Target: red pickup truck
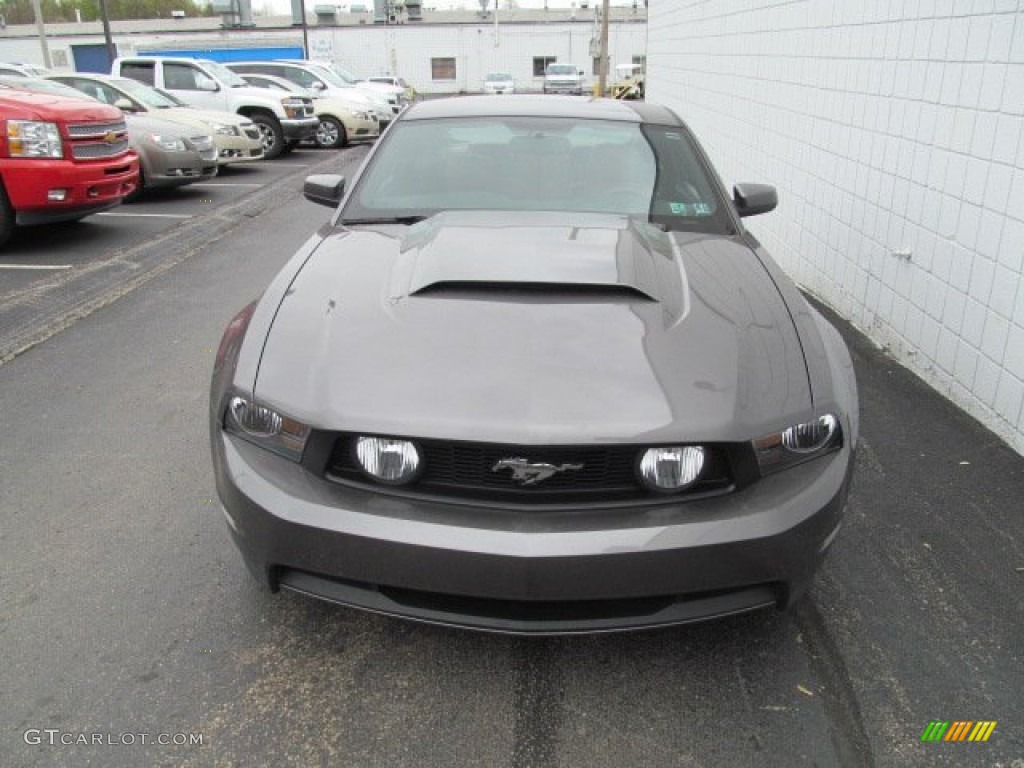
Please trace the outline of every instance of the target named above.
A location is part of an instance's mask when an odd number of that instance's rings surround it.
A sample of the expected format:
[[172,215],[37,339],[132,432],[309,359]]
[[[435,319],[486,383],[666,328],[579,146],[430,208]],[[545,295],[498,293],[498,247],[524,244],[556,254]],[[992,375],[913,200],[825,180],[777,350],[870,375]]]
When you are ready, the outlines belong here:
[[0,87],[0,247],[9,238],[14,226],[76,220],[117,205],[138,185],[138,157],[130,148],[124,116],[117,108],[99,103]]

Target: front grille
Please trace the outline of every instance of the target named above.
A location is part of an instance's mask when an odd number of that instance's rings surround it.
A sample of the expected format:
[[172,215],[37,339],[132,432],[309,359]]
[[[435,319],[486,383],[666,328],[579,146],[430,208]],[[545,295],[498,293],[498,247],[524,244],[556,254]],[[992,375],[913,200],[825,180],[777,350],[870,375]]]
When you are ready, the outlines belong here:
[[113,133],[121,135],[126,133],[126,124],[124,120],[115,122],[82,124],[72,124],[67,126],[68,135],[73,139],[84,138],[100,138],[109,133]]
[[92,159],[114,157],[124,153],[129,148],[129,142],[127,138],[108,143],[99,143],[77,144],[72,146],[72,155],[74,159]]
[[[683,493],[667,496],[649,491],[637,480],[636,465],[639,455],[648,446],[530,446],[434,440],[417,440],[423,460],[423,473],[412,485],[400,487],[402,492],[439,497],[458,497],[494,502],[564,504],[641,500],[649,502],[676,500],[682,497],[728,491],[733,483],[728,450],[723,446],[710,446],[702,477]],[[337,439],[327,469],[328,480],[370,483],[359,467],[354,455],[355,436],[343,435]],[[583,464],[579,469],[567,468],[534,485],[523,485],[513,479],[512,469],[492,470],[501,460],[521,457],[534,464],[541,463],[558,466]]]

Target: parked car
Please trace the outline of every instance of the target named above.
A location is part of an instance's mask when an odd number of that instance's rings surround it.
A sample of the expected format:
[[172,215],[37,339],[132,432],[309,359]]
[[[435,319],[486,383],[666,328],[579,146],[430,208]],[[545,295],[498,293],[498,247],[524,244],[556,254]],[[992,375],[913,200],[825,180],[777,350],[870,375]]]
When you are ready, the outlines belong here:
[[375,116],[369,109],[352,109],[339,100],[310,91],[290,81],[270,75],[254,74],[241,74],[242,78],[251,85],[272,90],[296,93],[313,98],[314,112],[321,122],[313,139],[317,147],[330,149],[346,146],[353,139],[375,139],[379,134],[379,125]]
[[581,95],[583,91],[583,71],[573,64],[551,63],[546,68],[542,89],[544,93]]
[[368,90],[359,88],[353,83],[348,82],[332,71],[312,62],[311,61],[246,61],[228,62],[225,66],[238,74],[264,74],[283,78],[307,89],[338,100],[355,110],[371,110],[378,119],[379,130],[383,131],[393,118],[393,112],[386,96],[372,89]]
[[389,75],[383,75],[366,78],[368,83],[379,83],[402,89],[406,102],[411,102],[415,100],[417,96],[417,91],[412,85],[400,77]]
[[130,78],[166,91],[193,107],[231,112],[248,117],[260,131],[266,158],[274,158],[312,137],[319,123],[313,112],[312,101],[290,95],[278,96],[268,94],[266,90],[249,87],[236,74],[219,63],[207,60],[153,56],[118,57],[112,64],[112,75]]
[[75,220],[117,206],[134,191],[138,182],[138,157],[130,147],[124,116],[117,109],[97,103],[5,87],[0,89],[0,247],[6,242],[16,225],[33,225]]
[[850,356],[839,334],[808,303],[742,222],[777,206],[774,187],[737,183],[730,197],[686,124],[667,108],[633,102],[521,95],[427,100],[409,107],[375,145],[350,184],[337,174],[308,177],[305,197],[336,209],[256,300],[231,320],[216,356],[209,411],[215,480],[232,537],[259,582],[367,610],[449,625],[518,633],[583,632],[668,625],[792,603],[803,593],[841,527],[858,435],[858,400]]
[[393,111],[396,115],[406,107],[409,100],[406,90],[406,85],[387,82],[373,78],[360,78],[339,64],[326,61],[312,61],[311,64],[324,68],[332,72],[345,81],[365,91],[384,94]]
[[145,114],[211,132],[217,151],[217,161],[220,166],[263,159],[264,154],[262,133],[249,118],[230,112],[198,109],[190,107],[175,97],[129,78],[90,73],[66,73],[49,75],[47,79],[75,88],[84,94],[117,107],[126,113]]
[[507,73],[490,73],[485,76],[483,84],[483,93],[491,95],[511,94],[515,92],[515,86],[514,81],[511,75]]
[[132,148],[136,150],[140,160],[140,180],[136,192],[125,200],[130,202],[139,198],[147,191],[160,188],[177,188],[215,177],[218,172],[217,153],[212,134],[199,134],[197,130],[181,124],[144,114],[128,114],[126,118]]
[[33,77],[41,77],[52,71],[44,67],[32,64],[8,62],[0,62],[0,76]]
[[[125,117],[130,147],[137,153],[139,160],[139,180],[135,190],[124,198],[124,202],[132,202],[140,198],[149,189],[183,186],[216,176],[217,172],[216,152],[212,136],[173,122],[143,115],[127,114]],[[0,85],[92,102],[97,100],[72,87],[49,79],[29,77],[0,78]]]

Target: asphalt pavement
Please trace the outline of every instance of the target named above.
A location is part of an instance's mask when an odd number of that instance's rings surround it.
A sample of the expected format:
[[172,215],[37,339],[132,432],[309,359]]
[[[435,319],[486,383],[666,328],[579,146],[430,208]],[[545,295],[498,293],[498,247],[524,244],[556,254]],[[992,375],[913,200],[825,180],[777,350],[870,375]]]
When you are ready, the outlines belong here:
[[[1024,516],[1024,460],[843,323],[838,324],[851,346],[861,388],[862,438],[846,523],[808,598],[790,613],[763,612],[700,625],[632,634],[561,638],[514,638],[429,627],[348,610],[291,594],[264,593],[247,575],[215,504],[205,420],[209,374],[222,329],[330,213],[301,199],[300,175],[288,174],[269,188],[242,194],[213,218],[221,234],[203,240],[193,218],[169,225],[150,241],[129,243],[133,271],[147,274],[124,291],[113,279],[74,316],[39,315],[31,347],[0,365],[0,648],[0,766],[365,766],[567,768],[694,766],[978,766],[1024,768]],[[924,743],[920,737],[931,720],[995,720],[996,728],[985,743]],[[316,171],[350,168],[362,149],[314,161]]]

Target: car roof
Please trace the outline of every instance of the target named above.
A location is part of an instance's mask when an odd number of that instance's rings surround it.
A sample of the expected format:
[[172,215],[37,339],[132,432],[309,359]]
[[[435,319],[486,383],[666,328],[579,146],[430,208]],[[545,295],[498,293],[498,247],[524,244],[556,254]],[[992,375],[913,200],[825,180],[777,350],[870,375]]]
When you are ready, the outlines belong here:
[[572,96],[546,95],[527,95],[486,96],[478,95],[426,100],[415,104],[403,114],[402,120],[433,119],[459,117],[490,117],[529,116],[608,120],[669,125],[682,125],[682,121],[671,111],[661,106],[647,103]]

